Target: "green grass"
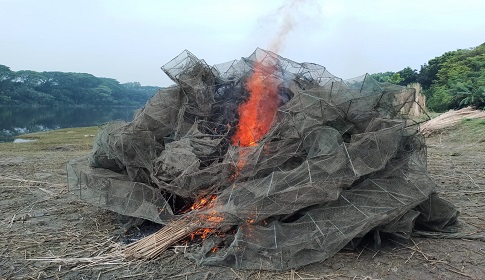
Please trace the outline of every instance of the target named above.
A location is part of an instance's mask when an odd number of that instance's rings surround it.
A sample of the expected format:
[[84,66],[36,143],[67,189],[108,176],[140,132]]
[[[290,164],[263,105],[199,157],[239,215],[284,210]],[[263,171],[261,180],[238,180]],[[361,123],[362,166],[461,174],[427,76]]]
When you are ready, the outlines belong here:
[[452,127],[447,128],[443,130],[442,134],[447,135],[451,141],[467,144],[477,145],[477,144],[485,142],[485,119],[464,119],[456,125]]
[[467,118],[462,121],[463,124],[468,125],[472,127],[479,128],[483,128],[485,125],[485,119],[471,119]]
[[461,132],[465,133],[471,142],[485,142],[485,120],[483,119],[465,119],[458,125],[457,129],[460,133]]
[[58,150],[85,151],[92,149],[92,145],[94,137],[99,130],[98,126],[90,127],[70,128],[20,135],[15,138],[18,138],[32,140],[36,140],[35,142],[21,143],[0,143],[0,152],[8,153],[23,152],[38,152],[42,151],[51,152]]

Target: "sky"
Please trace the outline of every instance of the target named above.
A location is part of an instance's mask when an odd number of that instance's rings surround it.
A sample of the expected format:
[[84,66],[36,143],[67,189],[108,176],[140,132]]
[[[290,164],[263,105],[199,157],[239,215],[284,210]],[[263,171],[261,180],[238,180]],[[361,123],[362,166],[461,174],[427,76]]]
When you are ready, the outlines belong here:
[[88,73],[101,77],[114,78],[121,82],[139,82],[143,85],[168,86],[173,83],[159,68],[186,49],[210,65],[218,64],[250,55],[257,47],[273,50],[282,56],[297,62],[310,62],[322,65],[332,74],[345,79],[371,73],[400,70],[408,66],[417,70],[431,59],[449,51],[473,47],[485,42],[485,1],[481,0],[250,0],[132,0],[0,0],[0,63],[14,70],[55,71]]

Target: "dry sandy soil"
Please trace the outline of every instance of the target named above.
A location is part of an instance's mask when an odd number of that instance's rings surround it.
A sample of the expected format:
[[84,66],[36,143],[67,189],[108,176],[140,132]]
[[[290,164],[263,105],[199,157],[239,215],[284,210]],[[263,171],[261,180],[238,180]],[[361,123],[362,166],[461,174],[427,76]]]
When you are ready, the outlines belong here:
[[85,133],[95,133],[95,128],[91,130],[62,130],[57,132],[56,140],[50,140],[49,136],[34,135],[29,137],[39,139],[38,143],[0,144],[0,269],[0,279],[209,279],[444,279],[485,279],[485,163],[485,122],[466,122],[428,138],[428,166],[430,175],[437,183],[440,196],[455,204],[461,213],[459,219],[461,227],[457,233],[431,237],[413,236],[410,240],[384,239],[380,248],[375,248],[372,242],[365,242],[354,251],[342,251],[326,261],[313,264],[300,269],[286,272],[242,271],[224,267],[198,266],[183,256],[183,247],[169,249],[160,258],[150,261],[112,261],[95,262],[96,257],[120,246],[118,241],[127,238],[119,235],[122,224],[117,215],[94,207],[76,199],[67,190],[65,165],[71,159],[90,152],[89,142],[93,140]]

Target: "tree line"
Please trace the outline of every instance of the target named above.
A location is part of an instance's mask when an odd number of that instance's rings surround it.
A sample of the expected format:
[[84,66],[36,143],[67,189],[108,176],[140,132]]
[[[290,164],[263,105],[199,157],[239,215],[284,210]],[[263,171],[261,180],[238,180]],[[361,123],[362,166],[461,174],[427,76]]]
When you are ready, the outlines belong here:
[[430,60],[422,66],[419,71],[407,67],[397,72],[387,72],[371,74],[372,77],[378,81],[391,83],[405,86],[411,83],[420,83],[423,89],[423,92],[427,99],[427,108],[433,111],[442,112],[451,109],[458,109],[468,106],[472,106],[476,108],[485,108],[485,43],[476,47],[447,52],[440,56]]
[[[141,106],[160,88],[151,86],[142,86],[137,82],[120,84],[116,79],[96,77],[90,74],[82,73],[20,71],[12,71],[9,67],[0,64],[0,105],[75,106]],[[412,83],[420,83],[427,98],[428,109],[438,112],[470,106],[478,108],[485,108],[485,43],[476,47],[447,52],[428,61],[418,70],[407,67],[397,72],[387,72],[371,74],[373,78],[380,82],[387,82],[405,86]]]
[[144,105],[149,98],[156,93],[159,87],[149,86],[142,86],[137,82],[125,83],[121,84],[117,80],[109,78],[102,78],[86,73],[50,72],[39,72],[26,70],[18,71],[12,71],[9,67],[0,64],[0,105],[44,106],[139,106]]

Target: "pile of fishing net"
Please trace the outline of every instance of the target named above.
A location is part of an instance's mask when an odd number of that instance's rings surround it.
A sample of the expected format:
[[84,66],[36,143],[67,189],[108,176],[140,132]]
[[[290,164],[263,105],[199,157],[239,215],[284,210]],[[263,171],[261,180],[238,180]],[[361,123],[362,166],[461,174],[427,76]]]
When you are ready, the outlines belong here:
[[[258,48],[251,56],[211,67],[186,50],[161,68],[176,84],[155,94],[130,122],[113,122],[105,125],[97,137],[92,154],[71,161],[67,168],[70,191],[94,205],[125,215],[142,218],[165,225],[188,218],[200,228],[215,229],[190,256],[200,264],[214,264],[246,269],[285,270],[324,260],[371,231],[392,233],[407,238],[415,227],[428,230],[440,230],[454,222],[458,214],[454,207],[433,194],[435,186],[426,173],[426,146],[417,124],[406,116],[414,102],[414,89],[377,82],[368,75],[345,81],[330,74],[324,67],[311,63],[298,63]],[[257,104],[249,108],[244,106],[259,89]],[[256,77],[258,90],[250,85]],[[255,129],[247,121],[260,124]]]

